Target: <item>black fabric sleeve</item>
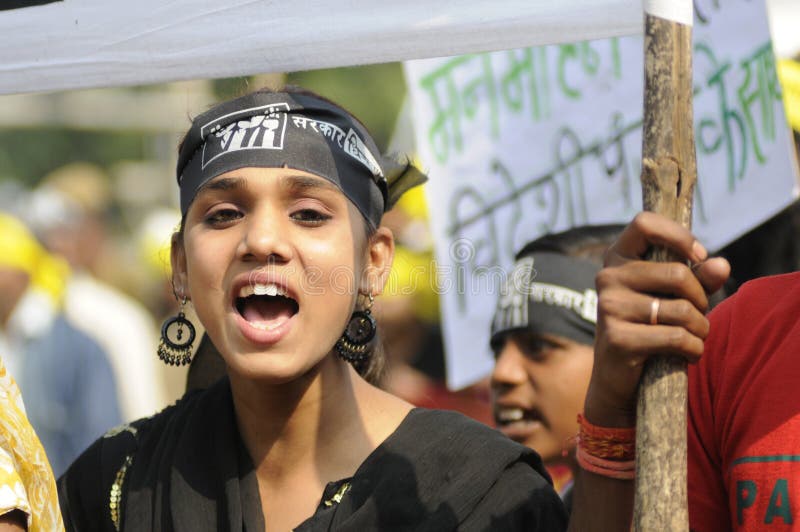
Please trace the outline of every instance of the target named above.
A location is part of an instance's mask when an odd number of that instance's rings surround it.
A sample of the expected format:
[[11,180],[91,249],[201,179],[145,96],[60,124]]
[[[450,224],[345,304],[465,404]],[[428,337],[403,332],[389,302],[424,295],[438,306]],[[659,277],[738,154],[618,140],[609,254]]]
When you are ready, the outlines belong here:
[[462,532],[508,531],[525,531],[560,532],[567,529],[568,516],[561,500],[550,484],[528,464],[523,462],[515,462],[505,470],[490,489],[457,529]]
[[131,428],[112,435],[108,434],[98,439],[78,457],[68,469],[57,481],[58,497],[66,532],[116,532],[109,508],[111,489],[116,477],[128,456],[133,456],[137,447],[135,429]]
[[69,468],[57,481],[58,496],[66,532],[91,532],[108,530],[107,524],[111,524],[108,508],[108,496],[111,484],[106,478],[101,463],[103,442],[101,438],[88,448]]

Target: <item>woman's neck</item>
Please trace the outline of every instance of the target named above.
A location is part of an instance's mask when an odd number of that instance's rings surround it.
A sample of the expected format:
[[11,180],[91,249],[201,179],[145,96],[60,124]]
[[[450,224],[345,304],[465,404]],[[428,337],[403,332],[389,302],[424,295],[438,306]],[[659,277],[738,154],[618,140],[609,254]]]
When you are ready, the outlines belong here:
[[240,434],[257,470],[259,477],[263,476],[278,484],[284,479],[310,473],[325,482],[352,475],[366,456],[395,429],[410,408],[407,404],[367,384],[350,367],[332,356],[327,356],[312,372],[290,383],[274,386],[231,376],[234,403]]
[[241,436],[255,466],[264,518],[268,530],[291,530],[313,514],[327,483],[351,477],[371,452],[395,430],[412,406],[372,386],[361,379],[350,366],[329,354],[312,373],[287,385],[267,386],[231,376],[234,406]]

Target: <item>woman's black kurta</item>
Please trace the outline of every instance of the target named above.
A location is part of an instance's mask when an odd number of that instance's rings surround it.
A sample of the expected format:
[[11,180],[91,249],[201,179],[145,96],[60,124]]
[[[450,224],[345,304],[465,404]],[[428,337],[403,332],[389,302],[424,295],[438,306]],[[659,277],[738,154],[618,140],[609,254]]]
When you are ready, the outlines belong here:
[[[389,437],[370,454],[352,477],[328,484],[316,512],[295,529],[299,532],[392,530],[405,531],[565,530],[567,516],[536,453],[511,441],[498,432],[456,413],[415,408]],[[236,429],[229,382],[225,378],[208,390],[191,394],[163,412],[109,433],[91,446],[58,481],[59,495],[67,530],[145,532],[264,531],[264,523],[254,468]],[[267,507],[264,512],[281,510]]]

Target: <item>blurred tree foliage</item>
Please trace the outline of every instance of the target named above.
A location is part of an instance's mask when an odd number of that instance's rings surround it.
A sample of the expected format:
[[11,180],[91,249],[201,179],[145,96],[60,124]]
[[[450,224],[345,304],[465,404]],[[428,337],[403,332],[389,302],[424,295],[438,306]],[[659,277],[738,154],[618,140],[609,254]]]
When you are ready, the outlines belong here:
[[[287,73],[285,80],[286,84],[296,85],[316,92],[341,105],[361,120],[374,136],[379,148],[385,150],[390,139],[398,113],[405,95],[405,83],[400,62],[383,64]],[[213,85],[214,94],[220,99],[231,98],[259,88],[257,79],[253,77],[241,77],[214,80]]]
[[336,102],[346,108],[363,122],[373,135],[380,149],[386,150],[399,111],[406,92],[402,68],[398,62],[376,65],[311,71],[292,73],[287,76],[287,83],[301,86],[314,91]]
[[134,132],[112,132],[75,130],[64,128],[37,129],[0,129],[0,179],[14,179],[26,186],[33,186],[49,172],[65,164],[75,161],[90,161],[107,168],[119,160],[136,160],[149,158],[150,136]]
[[[173,156],[175,146],[164,149],[158,145],[165,140],[153,134],[134,131],[95,131],[57,127],[0,129],[0,180],[13,179],[27,186],[33,186],[50,171],[72,161],[90,161],[108,169],[117,161],[156,159]],[[310,89],[344,106],[367,125],[382,150],[386,150],[405,92],[405,88],[401,65],[397,63],[290,73],[285,82]],[[258,78],[250,76],[213,80],[212,87],[214,94],[220,99],[236,96],[258,87]],[[151,90],[153,87],[133,87],[108,90]]]

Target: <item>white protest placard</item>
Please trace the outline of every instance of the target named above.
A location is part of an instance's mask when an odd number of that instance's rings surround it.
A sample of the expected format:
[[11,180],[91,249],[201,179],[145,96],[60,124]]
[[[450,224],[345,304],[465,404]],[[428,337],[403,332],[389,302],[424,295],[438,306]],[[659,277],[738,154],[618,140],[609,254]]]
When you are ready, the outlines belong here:
[[[502,278],[511,265],[515,251],[539,235],[580,225],[628,221],[641,207],[640,171],[643,76],[642,37],[625,38],[408,62],[404,65],[411,97],[418,153],[431,178],[427,186],[439,273],[449,279],[440,283],[449,386],[459,388],[487,375],[493,365],[488,345],[488,330]],[[723,2],[695,1],[694,48],[695,119],[699,180],[695,195],[694,231],[711,250],[719,248],[787,206],[797,195],[791,143],[784,117],[763,3],[735,0]]]

